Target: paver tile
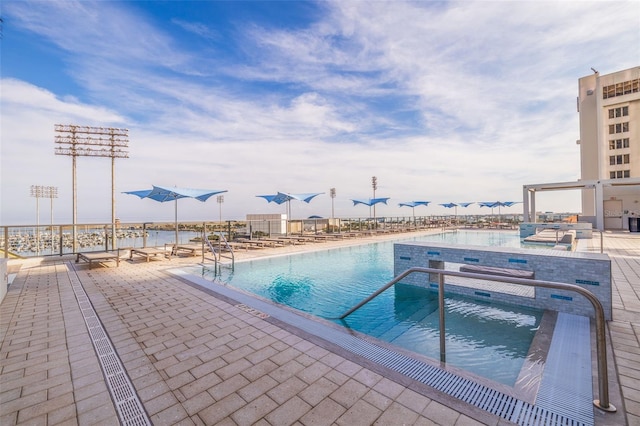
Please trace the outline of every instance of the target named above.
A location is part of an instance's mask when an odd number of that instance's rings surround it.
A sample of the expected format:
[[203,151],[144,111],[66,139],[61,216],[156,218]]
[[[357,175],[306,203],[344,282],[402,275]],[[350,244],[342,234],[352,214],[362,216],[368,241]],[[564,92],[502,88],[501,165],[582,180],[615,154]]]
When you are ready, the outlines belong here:
[[297,395],[308,386],[306,383],[295,377],[291,377],[284,382],[275,387],[267,392],[267,395],[272,399],[279,404],[282,404]]
[[283,403],[275,403],[279,405],[275,409],[265,416],[270,425],[292,425],[307,413],[313,407],[298,397],[294,397]]
[[454,424],[459,416],[458,412],[435,401],[431,401],[424,409],[422,412],[423,415],[431,419],[440,424]]
[[311,404],[315,406],[299,420],[304,424],[317,426],[330,425],[334,424],[339,417],[342,416],[346,409],[336,402],[330,399],[323,399],[317,404]]
[[228,417],[237,410],[246,405],[246,403],[240,396],[234,393],[231,393],[224,398],[198,413],[198,416],[206,425],[221,424],[223,419]]
[[344,413],[341,417],[337,419],[336,424],[344,426],[363,425],[369,425],[373,424],[382,412],[381,410],[363,400],[359,400]]

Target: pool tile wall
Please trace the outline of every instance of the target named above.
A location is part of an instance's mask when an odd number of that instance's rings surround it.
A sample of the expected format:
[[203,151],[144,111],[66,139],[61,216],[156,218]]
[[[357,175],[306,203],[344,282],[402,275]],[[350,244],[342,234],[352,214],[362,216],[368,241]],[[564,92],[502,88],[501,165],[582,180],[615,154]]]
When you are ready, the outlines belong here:
[[[445,262],[532,271],[537,280],[574,284],[591,291],[600,301],[603,306],[606,320],[611,320],[612,310],[612,292],[611,263],[608,254],[575,252],[555,250],[533,250],[495,247],[467,246],[426,242],[414,242],[394,244],[394,272],[395,276],[412,267],[428,267]],[[590,302],[582,295],[569,291],[540,288],[535,288],[534,297],[527,297],[447,284],[446,291],[468,295],[484,300],[502,302],[542,309],[547,309],[593,317],[594,310]],[[437,289],[436,283],[430,282],[426,274],[412,274],[402,281],[406,283]]]
[[569,230],[575,230],[577,239],[591,239],[593,235],[592,223],[549,223],[525,222],[520,224],[519,228],[520,232],[520,238],[524,238],[536,234],[537,229],[554,229],[566,231]]

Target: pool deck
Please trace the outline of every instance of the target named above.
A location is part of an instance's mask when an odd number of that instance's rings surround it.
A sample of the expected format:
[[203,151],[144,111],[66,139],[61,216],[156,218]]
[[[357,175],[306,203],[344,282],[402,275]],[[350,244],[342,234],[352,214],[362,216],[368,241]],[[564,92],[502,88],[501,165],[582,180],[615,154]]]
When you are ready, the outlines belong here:
[[[125,424],[186,425],[288,425],[394,425],[398,424],[505,425],[509,422],[371,363],[317,338],[312,338],[234,301],[206,294],[165,271],[200,262],[200,257],[172,257],[145,262],[138,259],[90,267],[67,256],[8,261],[12,283],[0,309],[0,425],[119,424],[118,413],[124,413]],[[640,233],[605,232],[604,247],[612,260],[613,282],[613,321],[608,323],[624,403],[617,406],[618,413],[596,424],[624,424],[640,425]],[[140,404],[142,414],[113,402],[109,389],[115,386],[103,376],[101,359],[91,343],[97,341],[93,330],[101,326],[128,378],[122,387],[132,386],[133,400]],[[398,238],[398,234],[237,252],[236,259],[314,250]],[[580,243],[578,250],[599,252],[599,237]],[[87,321],[87,315],[94,315],[99,321]],[[83,293],[92,303],[83,303]]]

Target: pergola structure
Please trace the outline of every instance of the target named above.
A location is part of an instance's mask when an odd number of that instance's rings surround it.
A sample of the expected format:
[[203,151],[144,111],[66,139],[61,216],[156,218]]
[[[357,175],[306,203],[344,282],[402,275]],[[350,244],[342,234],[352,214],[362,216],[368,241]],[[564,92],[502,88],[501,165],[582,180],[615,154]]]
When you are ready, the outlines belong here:
[[[536,218],[535,196],[537,192],[542,191],[573,190],[580,190],[593,189],[593,201],[595,208],[595,227],[600,230],[605,230],[605,215],[604,204],[606,193],[609,188],[628,189],[629,194],[637,194],[640,199],[640,178],[628,178],[624,179],[590,180],[584,180],[569,182],[523,185],[523,210],[524,222],[535,222]],[[587,191],[581,191],[584,197]]]

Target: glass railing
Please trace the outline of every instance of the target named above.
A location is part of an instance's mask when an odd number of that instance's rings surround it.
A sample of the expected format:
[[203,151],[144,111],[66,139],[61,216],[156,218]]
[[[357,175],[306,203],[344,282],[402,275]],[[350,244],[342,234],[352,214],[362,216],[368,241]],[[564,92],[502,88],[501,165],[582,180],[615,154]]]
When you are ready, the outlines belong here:
[[[0,226],[0,257],[29,257],[52,256],[100,251],[113,251],[124,248],[159,247],[169,244],[184,244],[200,240],[206,235],[209,240],[217,241],[219,233],[223,233],[228,242],[238,238],[256,238],[268,236],[352,232],[379,230],[399,231],[460,226],[474,227],[491,222],[491,218],[482,216],[424,216],[398,217],[364,218],[317,218],[285,220],[268,220],[201,222],[178,222],[165,222],[119,223],[115,225],[108,223],[38,225],[22,225]],[[519,222],[517,217],[501,219],[515,228]]]

